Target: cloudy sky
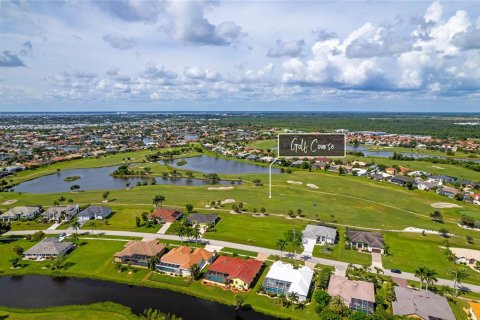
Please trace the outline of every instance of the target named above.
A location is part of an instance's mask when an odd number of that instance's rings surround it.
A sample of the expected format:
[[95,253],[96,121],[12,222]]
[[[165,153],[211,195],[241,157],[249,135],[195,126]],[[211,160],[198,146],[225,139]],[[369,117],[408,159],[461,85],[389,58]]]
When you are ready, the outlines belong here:
[[75,0],[51,1],[0,0],[0,111],[189,110],[297,110],[480,111],[480,1],[308,1],[146,1],[142,0],[96,1]]

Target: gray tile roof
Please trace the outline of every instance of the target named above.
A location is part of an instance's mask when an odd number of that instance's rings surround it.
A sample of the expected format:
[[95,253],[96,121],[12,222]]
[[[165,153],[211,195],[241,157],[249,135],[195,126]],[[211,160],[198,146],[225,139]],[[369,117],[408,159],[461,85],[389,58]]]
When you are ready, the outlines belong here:
[[218,216],[217,214],[199,214],[193,213],[188,217],[188,221],[192,223],[201,224],[216,223]]
[[337,231],[336,229],[323,226],[313,225],[307,225],[304,231],[303,232],[303,238],[312,239],[317,239],[317,237],[324,237],[332,239],[336,238]]
[[371,247],[380,248],[384,248],[385,245],[383,237],[378,233],[365,231],[348,230],[346,233],[347,237],[349,238],[351,242],[359,243],[363,243],[367,244]]
[[73,247],[73,243],[69,242],[60,242],[58,238],[52,238],[46,238],[41,241],[23,253],[26,255],[57,255],[67,249],[67,250]]
[[417,291],[412,289],[399,287],[395,287],[396,300],[392,303],[394,315],[417,315],[424,319],[430,319],[434,317],[438,319],[449,320],[455,320],[455,317],[448,303],[446,298],[426,290]]
[[104,218],[110,215],[112,211],[111,208],[100,206],[91,206],[86,209],[82,211],[77,215],[80,217],[87,216],[92,218],[94,217],[101,216]]

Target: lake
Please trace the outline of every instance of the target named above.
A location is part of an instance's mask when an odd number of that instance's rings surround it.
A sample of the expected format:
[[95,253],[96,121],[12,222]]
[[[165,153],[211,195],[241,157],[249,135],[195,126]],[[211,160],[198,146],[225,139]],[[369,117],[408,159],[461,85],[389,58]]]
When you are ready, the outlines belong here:
[[[111,173],[116,170],[119,166],[109,166],[107,167],[89,168],[64,170],[57,174],[48,175],[24,182],[14,187],[14,192],[20,192],[44,194],[49,193],[70,192],[71,185],[79,185],[81,190],[116,190],[125,188],[128,181],[131,187],[135,187],[138,182],[145,182],[149,183],[153,178],[135,177],[121,178],[111,176]],[[199,179],[177,178],[174,179],[170,178],[155,177],[156,184],[165,184],[181,186],[201,186],[210,184],[207,181]],[[64,181],[65,177],[78,176],[81,178],[74,181]],[[230,181],[220,181],[219,184],[230,184]]]
[[130,307],[134,313],[138,314],[149,308],[158,309],[163,312],[175,314],[185,320],[196,319],[213,319],[220,320],[225,319],[240,320],[244,319],[255,320],[272,320],[276,318],[250,310],[242,310],[236,313],[233,307],[167,290],[133,286],[98,280],[75,278],[53,278],[46,276],[27,275],[14,277],[0,277],[0,305],[17,308],[40,308],[57,306],[87,304],[110,301]]
[[[347,151],[361,152],[367,157],[376,157],[389,158],[393,156],[393,151],[369,151],[366,146],[355,146],[347,145]],[[421,154],[413,152],[402,152],[399,153],[406,157],[417,158],[428,158],[433,157],[441,159],[447,159],[447,156],[434,156],[425,154]],[[454,160],[461,161],[470,161],[480,163],[480,160],[476,159],[454,158]]]
[[[176,159],[169,164],[171,166],[179,169],[195,171],[206,173],[229,174],[257,174],[261,173],[265,174],[269,174],[269,168],[267,167],[257,165],[253,163],[246,163],[233,160],[203,155],[197,157]],[[188,163],[182,166],[178,166],[177,163],[182,160],[184,160]],[[272,168],[272,173],[278,173],[281,171],[277,168]]]

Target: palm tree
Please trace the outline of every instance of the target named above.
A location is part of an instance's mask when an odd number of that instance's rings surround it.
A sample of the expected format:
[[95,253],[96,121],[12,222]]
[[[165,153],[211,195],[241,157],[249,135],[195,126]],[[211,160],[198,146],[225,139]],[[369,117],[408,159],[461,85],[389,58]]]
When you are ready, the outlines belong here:
[[287,241],[284,239],[281,239],[277,240],[276,246],[280,251],[281,253],[280,258],[281,260],[283,256],[283,252],[287,245]]
[[234,298],[233,305],[235,306],[235,310],[237,311],[242,307],[244,300],[242,296],[238,294],[234,296]]
[[185,226],[182,224],[181,223],[178,227],[177,232],[177,236],[179,236],[181,240],[182,243],[183,241],[183,236],[185,236]]
[[200,273],[200,268],[197,264],[193,264],[189,269],[189,271],[193,279],[197,279]]
[[426,278],[425,276],[426,286],[426,290],[428,290],[428,285],[431,284],[435,283],[439,280],[436,277],[437,273],[435,270],[431,269],[427,269]]
[[463,280],[464,279],[468,277],[468,273],[464,270],[456,270],[452,272],[454,275],[454,285],[455,295],[457,295],[458,289],[457,287]]
[[296,293],[295,292],[291,292],[290,294],[289,292],[288,299],[293,303],[299,302],[298,301],[298,297]]
[[415,277],[419,278],[420,282],[420,291],[422,288],[423,283],[426,279],[426,277],[428,269],[427,268],[423,266],[424,267],[419,267],[419,268],[415,270]]
[[200,229],[200,225],[197,224],[192,230],[192,235],[196,242],[198,242],[198,240],[201,236],[202,235]]
[[80,222],[78,220],[74,220],[71,225],[71,226],[75,231],[75,232],[78,236],[78,231],[81,226]]
[[160,207],[165,200],[166,200],[165,196],[161,195],[156,195],[153,200],[153,204],[154,204],[156,208],[160,203]]
[[329,304],[329,309],[333,311],[335,313],[339,315],[345,315],[348,310],[348,306],[346,305],[341,297],[337,295],[337,296],[332,297]]

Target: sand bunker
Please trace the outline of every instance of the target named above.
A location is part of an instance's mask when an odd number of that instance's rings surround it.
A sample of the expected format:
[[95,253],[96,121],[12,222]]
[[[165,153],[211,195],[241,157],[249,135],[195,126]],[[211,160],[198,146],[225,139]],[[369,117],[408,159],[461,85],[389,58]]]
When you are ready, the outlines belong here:
[[11,199],[13,200],[8,200],[1,203],[3,205],[10,205],[17,202],[17,200],[15,199]]
[[234,189],[234,187],[230,186],[226,187],[208,187],[208,190],[230,190]]
[[435,166],[431,166],[434,168],[442,170],[445,169],[443,167]]
[[462,206],[457,205],[457,204],[441,202],[436,202],[438,203],[433,203],[430,205],[434,208],[459,208]]
[[298,185],[302,185],[304,183],[299,181],[288,180],[287,183],[292,184]]
[[226,199],[220,202],[223,204],[228,204],[235,203],[235,199]]
[[318,189],[319,187],[317,185],[313,184],[307,184],[307,188],[308,187],[312,189]]

